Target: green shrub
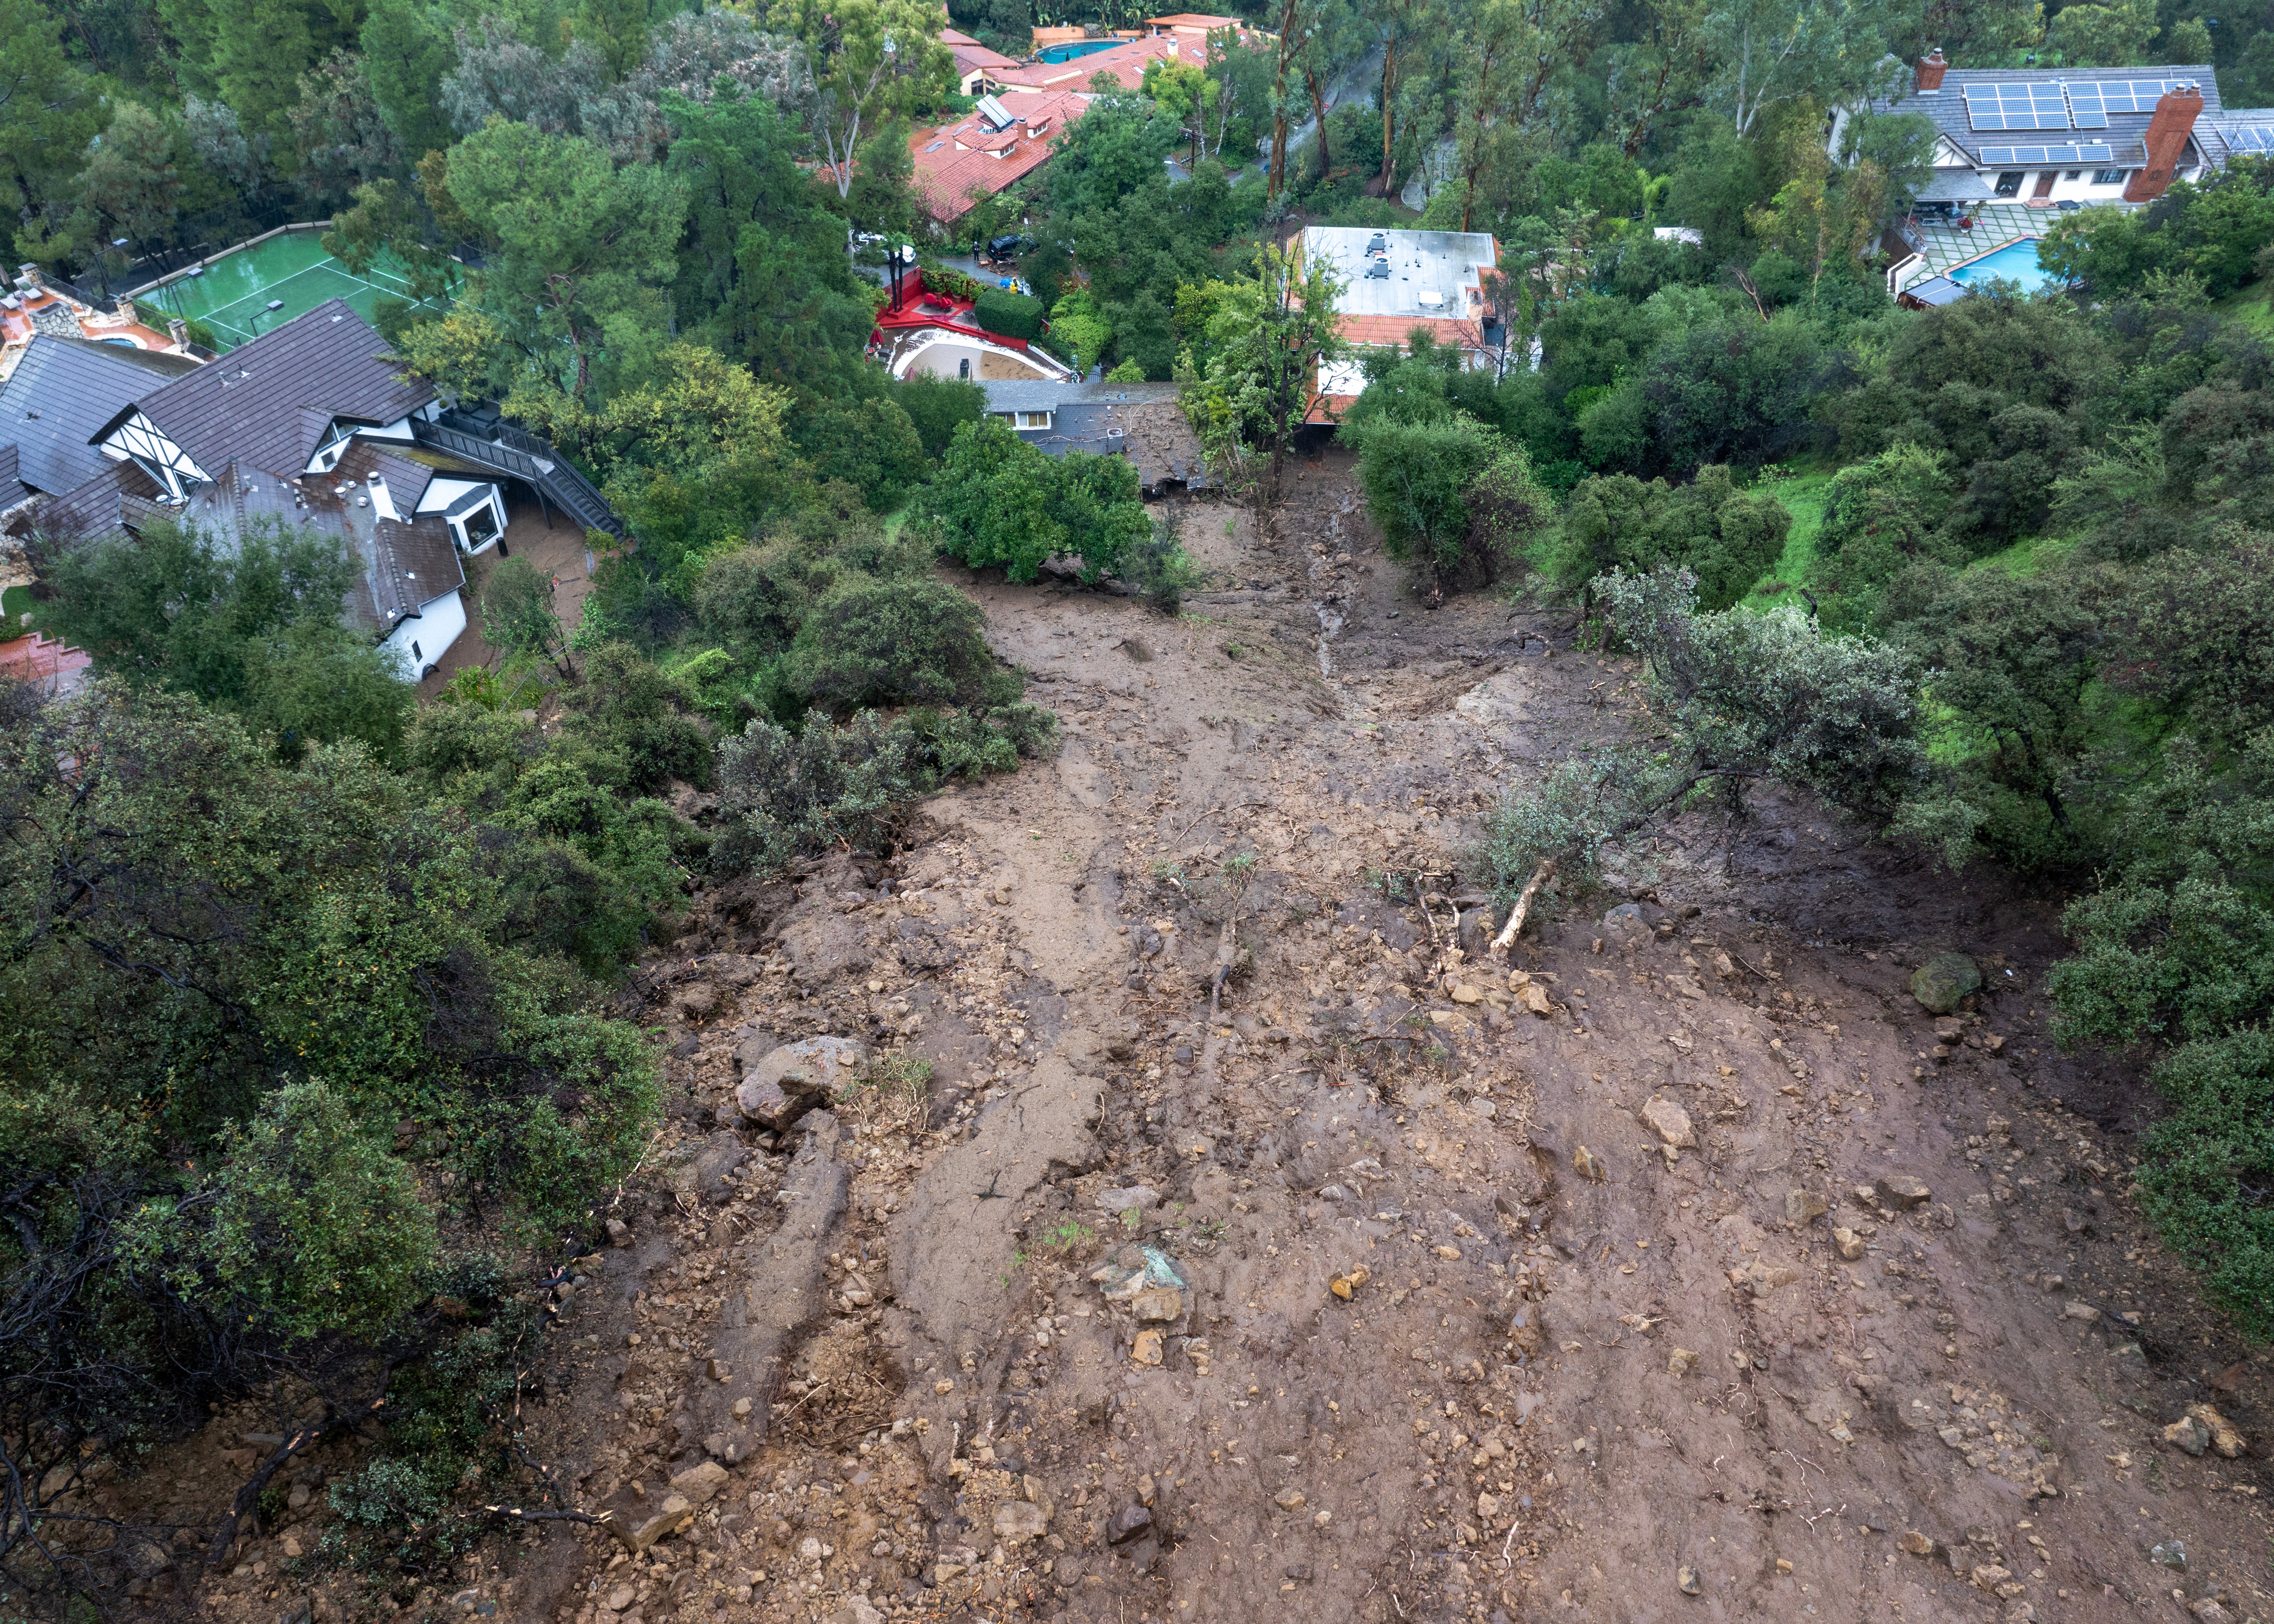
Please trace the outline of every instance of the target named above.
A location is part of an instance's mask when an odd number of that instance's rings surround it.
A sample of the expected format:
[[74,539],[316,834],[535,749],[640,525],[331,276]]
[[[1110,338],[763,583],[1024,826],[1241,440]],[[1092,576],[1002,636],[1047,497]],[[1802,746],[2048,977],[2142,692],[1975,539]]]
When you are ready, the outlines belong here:
[[973,599],[930,577],[884,580],[858,576],[839,585],[814,604],[805,617],[790,653],[788,680],[809,702],[832,715],[842,717],[855,710],[914,704],[971,704],[1016,697],[1017,679],[998,669],[984,639],[985,615]]
[[1046,310],[1039,299],[1006,289],[989,288],[980,290],[972,313],[980,327],[988,332],[1032,342],[1043,338]]
[[1728,467],[1699,468],[1695,480],[1679,486],[1621,474],[1590,477],[1574,488],[1563,515],[1557,572],[1570,588],[1617,568],[1638,574],[1676,567],[1696,576],[1698,608],[1704,613],[1716,612],[1736,604],[1782,554],[1791,515],[1773,496],[1736,487]]
[[944,455],[957,428],[966,422],[977,423],[985,414],[986,394],[978,382],[914,374],[894,386],[893,395],[915,427],[925,454],[935,460]]
[[1182,546],[1172,523],[1165,519],[1155,519],[1146,538],[1132,548],[1122,567],[1122,576],[1156,608],[1172,617],[1179,613],[1183,596],[1201,584],[1205,574]]
[[1031,581],[1050,558],[1080,556],[1085,580],[1118,572],[1128,552],[1151,532],[1134,470],[1125,458],[1073,452],[1055,459],[1024,441],[1006,425],[992,417],[959,429],[926,500],[927,515],[937,523],[940,551],[975,568],[1001,565],[1013,581]]

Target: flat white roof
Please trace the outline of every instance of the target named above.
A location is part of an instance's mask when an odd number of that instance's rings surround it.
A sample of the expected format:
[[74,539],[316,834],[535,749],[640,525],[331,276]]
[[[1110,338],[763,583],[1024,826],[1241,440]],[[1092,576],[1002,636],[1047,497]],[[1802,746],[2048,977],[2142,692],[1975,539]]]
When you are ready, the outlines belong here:
[[[1479,270],[1496,267],[1495,243],[1491,234],[1315,226],[1305,229],[1302,245],[1307,263],[1327,262],[1347,284],[1337,307],[1343,315],[1460,319],[1470,314],[1465,289],[1478,285]],[[1388,275],[1368,275],[1371,243],[1382,240]]]

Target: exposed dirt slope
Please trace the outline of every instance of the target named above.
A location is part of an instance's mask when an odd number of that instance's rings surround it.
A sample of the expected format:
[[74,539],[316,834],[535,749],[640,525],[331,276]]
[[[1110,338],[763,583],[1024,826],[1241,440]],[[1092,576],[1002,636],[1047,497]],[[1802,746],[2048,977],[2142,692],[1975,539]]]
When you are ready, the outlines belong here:
[[[1194,507],[1185,531],[1219,581],[1174,623],[1108,595],[975,581],[999,645],[1067,725],[1057,760],[937,801],[903,860],[706,895],[695,932],[643,984],[673,1059],[673,1121],[553,1340],[557,1402],[529,1412],[528,1447],[619,1523],[676,1529],[635,1555],[606,1532],[560,1525],[495,1545],[462,1582],[500,1616],[603,1624],[704,1619],[1060,1616],[1084,1620],[1975,1617],[2268,1619],[2272,1365],[2227,1339],[2140,1228],[2126,1183],[2138,1093],[2121,1068],[2052,1056],[2037,989],[2059,941],[2044,910],[1864,846],[1815,808],[1773,802],[1741,831],[1685,823],[1636,860],[1628,889],[1573,903],[1517,951],[1531,991],[1475,963],[1487,922],[1457,875],[1480,810],[1507,779],[1620,729],[1628,669],[1569,650],[1569,621],[1472,598],[1433,613],[1402,598],[1337,465],[1306,468],[1269,545],[1217,508]],[[911,1050],[933,1064],[927,1100],[873,1091],[772,1134],[743,1122],[734,1090],[777,1045],[823,1034]],[[1912,967],[1949,947],[1974,953],[1992,981],[1973,1011],[1939,1030],[1906,989]],[[2206,1402],[2247,1440],[2240,1458],[2180,1454],[2163,1429]],[[208,1605],[273,1608],[281,1588],[259,1575],[215,1586]],[[433,1583],[397,1598],[431,1610],[451,1593]]]

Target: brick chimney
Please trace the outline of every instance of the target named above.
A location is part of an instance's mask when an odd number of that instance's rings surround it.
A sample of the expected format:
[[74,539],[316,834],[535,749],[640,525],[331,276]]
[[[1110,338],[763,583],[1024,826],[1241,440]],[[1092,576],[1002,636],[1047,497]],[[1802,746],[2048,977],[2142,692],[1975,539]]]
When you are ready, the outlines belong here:
[[2204,99],[2198,85],[2187,81],[2165,93],[2158,100],[2144,138],[2147,165],[2134,173],[2123,194],[2125,201],[2138,203],[2151,201],[2165,194],[2184,159],[2195,122],[2204,108]]
[[41,270],[36,263],[27,262],[18,267],[18,283],[26,291],[37,291],[41,286]]
[[179,350],[187,350],[191,341],[186,321],[179,318],[174,318],[168,320],[168,330],[170,340]]
[[1936,47],[1926,56],[1918,60],[1916,70],[1916,89],[1921,94],[1939,92],[1948,66],[1947,61],[1939,47]]

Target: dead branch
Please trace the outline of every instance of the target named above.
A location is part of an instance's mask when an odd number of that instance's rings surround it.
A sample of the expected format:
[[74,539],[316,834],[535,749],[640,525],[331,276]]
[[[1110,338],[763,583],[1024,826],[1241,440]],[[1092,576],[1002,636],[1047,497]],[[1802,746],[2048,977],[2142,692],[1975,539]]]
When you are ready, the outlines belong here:
[[1487,957],[1496,961],[1504,960],[1541,885],[1556,872],[1556,862],[1552,859],[1546,859],[1540,863],[1519,895],[1506,925],[1487,949]]

